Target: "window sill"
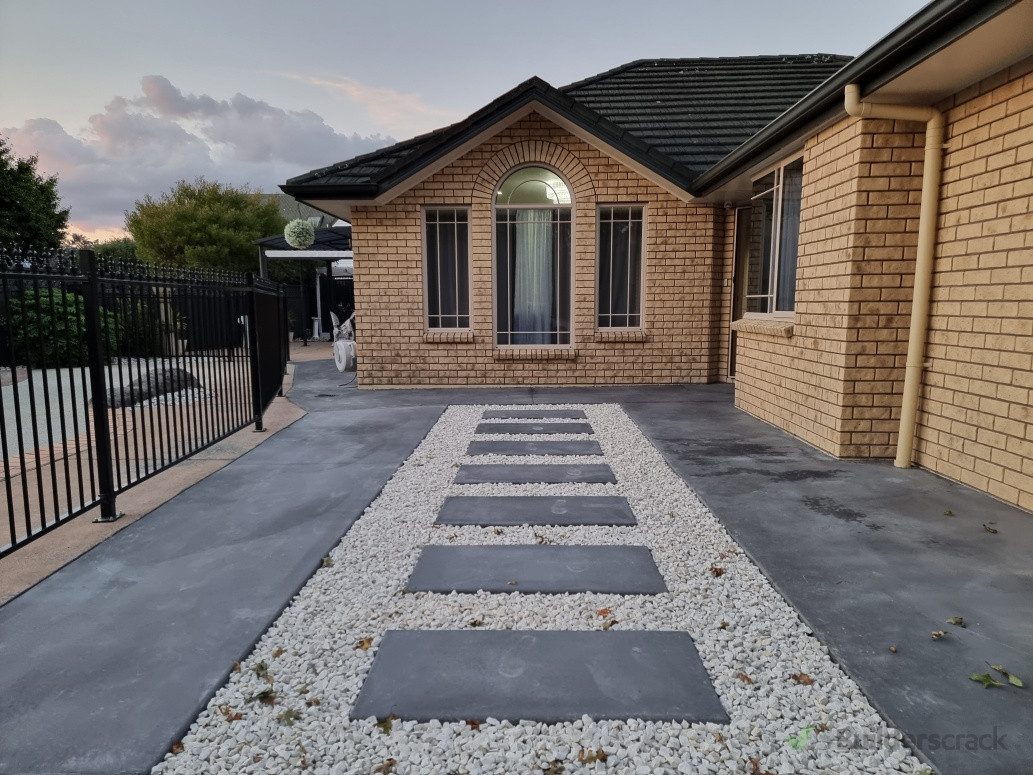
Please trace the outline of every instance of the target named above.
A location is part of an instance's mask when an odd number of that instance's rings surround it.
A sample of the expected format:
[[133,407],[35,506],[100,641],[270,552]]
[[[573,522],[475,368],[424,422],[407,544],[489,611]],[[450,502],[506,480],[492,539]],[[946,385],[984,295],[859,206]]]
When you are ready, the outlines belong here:
[[742,333],[752,333],[791,338],[794,331],[794,324],[793,320],[779,319],[744,318],[731,323],[731,330]]
[[456,330],[432,330],[424,332],[423,339],[424,343],[473,343],[475,339],[473,331],[460,329]]
[[534,361],[557,360],[577,360],[577,351],[571,348],[529,348],[514,347],[502,349],[496,349],[492,352],[495,361]]
[[594,335],[594,342],[647,342],[649,338],[647,332],[642,329],[606,329],[602,330],[597,330]]

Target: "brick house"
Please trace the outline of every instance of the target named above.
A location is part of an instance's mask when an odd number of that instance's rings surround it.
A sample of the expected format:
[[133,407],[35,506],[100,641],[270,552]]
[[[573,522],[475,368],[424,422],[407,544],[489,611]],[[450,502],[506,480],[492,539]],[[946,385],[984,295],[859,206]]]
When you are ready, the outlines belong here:
[[362,387],[441,385],[681,383],[735,381],[735,405],[840,458],[896,457],[897,465],[918,464],[1033,510],[1033,11],[1033,0],[936,0],[855,59],[823,55],[637,61],[560,89],[534,77],[455,125],[292,179],[282,189],[300,200],[352,222]]

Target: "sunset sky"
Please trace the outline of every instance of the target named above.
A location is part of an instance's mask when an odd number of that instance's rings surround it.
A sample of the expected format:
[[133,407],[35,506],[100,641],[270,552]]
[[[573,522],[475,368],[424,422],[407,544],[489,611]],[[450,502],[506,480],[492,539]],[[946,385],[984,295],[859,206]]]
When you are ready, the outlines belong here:
[[920,0],[790,0],[724,3],[689,0],[618,2],[611,0],[524,3],[456,0],[429,2],[240,2],[180,0],[162,3],[133,0],[0,0],[0,130],[20,157],[37,154],[41,171],[57,175],[64,206],[71,207],[71,230],[100,238],[120,233],[125,211],[146,194],[158,195],[180,179],[207,178],[273,193],[287,178],[459,120],[534,74],[558,87],[639,58],[817,53],[858,54],[924,5]]

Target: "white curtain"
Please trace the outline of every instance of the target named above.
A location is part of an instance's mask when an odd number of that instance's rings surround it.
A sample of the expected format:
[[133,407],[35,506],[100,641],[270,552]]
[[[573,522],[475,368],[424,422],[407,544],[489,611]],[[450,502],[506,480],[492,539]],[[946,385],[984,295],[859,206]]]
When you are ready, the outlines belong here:
[[553,210],[528,209],[516,212],[515,237],[515,276],[514,280],[512,324],[514,332],[532,332],[515,334],[512,339],[512,344],[546,344],[552,341],[552,332],[555,327],[552,317],[553,283]]

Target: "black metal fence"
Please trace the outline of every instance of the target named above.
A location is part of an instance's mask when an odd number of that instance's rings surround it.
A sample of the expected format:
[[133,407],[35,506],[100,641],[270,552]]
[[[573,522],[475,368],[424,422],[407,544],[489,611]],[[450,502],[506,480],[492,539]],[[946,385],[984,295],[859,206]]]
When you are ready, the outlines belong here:
[[106,261],[85,250],[34,254],[0,248],[0,421],[6,518],[0,524],[0,557],[10,553],[57,526],[99,505],[101,521],[117,519],[116,495],[252,423],[261,431],[263,410],[280,389],[288,356],[286,302],[282,287],[256,277],[204,270],[154,267],[133,261]]

